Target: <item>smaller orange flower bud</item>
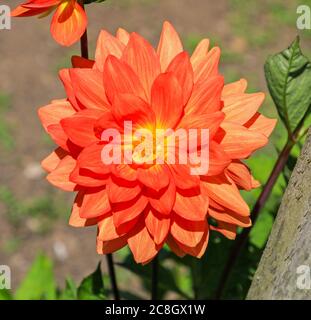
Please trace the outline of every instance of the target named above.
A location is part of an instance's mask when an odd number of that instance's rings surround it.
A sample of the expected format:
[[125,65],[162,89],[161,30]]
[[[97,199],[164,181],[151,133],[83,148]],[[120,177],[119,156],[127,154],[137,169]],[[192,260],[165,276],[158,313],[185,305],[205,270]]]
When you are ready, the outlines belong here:
[[12,11],[11,15],[14,17],[26,17],[39,15],[41,18],[47,15],[52,11],[56,10],[53,16],[50,29],[53,37],[58,43],[64,46],[69,46],[79,40],[85,31],[87,26],[87,17],[85,11],[79,4],[77,0],[30,0],[20,5]]

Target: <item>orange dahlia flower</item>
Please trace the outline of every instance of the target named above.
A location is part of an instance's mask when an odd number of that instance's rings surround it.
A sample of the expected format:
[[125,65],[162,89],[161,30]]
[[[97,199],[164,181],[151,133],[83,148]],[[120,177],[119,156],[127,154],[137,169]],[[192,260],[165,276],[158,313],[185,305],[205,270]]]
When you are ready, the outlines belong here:
[[[128,244],[136,262],[145,264],[154,258],[165,243],[179,256],[187,254],[197,257],[203,256],[207,246],[210,230],[218,231],[230,239],[235,239],[237,226],[248,228],[251,224],[249,207],[240,195],[239,189],[250,190],[260,184],[253,178],[248,168],[242,161],[267,143],[276,121],[265,117],[257,111],[264,99],[264,93],[245,94],[247,83],[244,79],[225,85],[223,76],[219,74],[218,67],[221,52],[218,47],[209,48],[209,40],[205,39],[200,42],[191,57],[184,50],[178,35],[170,23],[165,21],[157,51],[138,34],[119,29],[116,37],[102,30],[98,40],[94,61],[78,58],[73,59],[74,68],[61,70],[60,74],[68,99],[53,101],[39,110],[39,116],[45,129],[59,147],[42,162],[43,168],[49,172],[47,178],[50,183],[64,190],[77,192],[70,219],[70,225],[78,227],[98,225],[97,250],[100,254],[112,253]],[[190,174],[190,166],[186,164],[150,164],[142,163],[105,165],[102,160],[101,152],[105,143],[101,139],[102,132],[107,128],[115,128],[121,131],[121,123],[131,119],[134,127],[191,128],[209,128],[209,171],[202,175]]]
[[22,4],[12,11],[11,15],[15,17],[25,17],[39,15],[42,17],[47,15],[55,9],[56,10],[53,16],[50,29],[53,37],[60,45],[69,46],[79,40],[85,31],[87,26],[87,17],[83,8],[79,5],[78,0],[29,0]]

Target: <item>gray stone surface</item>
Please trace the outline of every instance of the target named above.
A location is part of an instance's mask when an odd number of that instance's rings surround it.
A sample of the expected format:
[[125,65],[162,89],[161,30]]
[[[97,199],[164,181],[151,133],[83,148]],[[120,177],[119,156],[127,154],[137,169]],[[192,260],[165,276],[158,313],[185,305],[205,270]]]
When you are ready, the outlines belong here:
[[[311,150],[311,128],[307,139],[292,175],[285,193],[266,247],[253,280],[252,284],[248,293],[247,299],[252,300],[259,299],[279,300],[288,299],[311,299],[310,277],[311,259]],[[301,285],[302,289],[297,286],[297,279]]]

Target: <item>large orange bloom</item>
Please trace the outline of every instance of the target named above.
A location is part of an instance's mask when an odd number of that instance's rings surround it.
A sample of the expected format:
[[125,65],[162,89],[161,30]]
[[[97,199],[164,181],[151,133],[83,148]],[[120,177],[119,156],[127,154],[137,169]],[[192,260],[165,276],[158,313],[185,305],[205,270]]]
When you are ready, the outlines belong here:
[[[94,61],[77,58],[72,59],[75,68],[61,70],[60,76],[67,94],[67,100],[57,100],[39,109],[39,115],[44,127],[59,147],[43,161],[42,165],[49,173],[47,177],[50,183],[62,189],[77,192],[70,220],[71,225],[79,227],[98,225],[97,248],[99,254],[112,253],[128,244],[137,263],[146,263],[153,259],[166,242],[179,257],[188,254],[200,258],[206,250],[210,230],[216,230],[231,239],[235,238],[237,226],[248,228],[251,224],[249,207],[241,197],[239,189],[250,190],[259,185],[242,161],[268,142],[268,138],[275,125],[275,120],[269,119],[257,112],[264,98],[264,93],[245,94],[247,83],[245,79],[226,85],[218,70],[220,49],[216,47],[209,49],[209,42],[206,38],[200,42],[191,58],[183,49],[180,39],[171,24],[165,21],[157,51],[138,34],[119,29],[115,37],[105,31],[100,32]],[[206,175],[191,175],[189,166],[176,164],[104,165],[101,159],[102,146],[101,134],[105,128],[119,128],[124,120],[132,120],[135,126],[161,126],[166,128],[208,128],[210,132],[210,151],[209,170]]]
[[69,46],[79,40],[85,31],[87,26],[87,17],[84,10],[79,4],[77,0],[29,0],[22,4],[12,11],[11,15],[15,17],[25,17],[39,15],[43,16],[47,15],[55,9],[56,10],[53,16],[50,29],[53,37],[60,45]]

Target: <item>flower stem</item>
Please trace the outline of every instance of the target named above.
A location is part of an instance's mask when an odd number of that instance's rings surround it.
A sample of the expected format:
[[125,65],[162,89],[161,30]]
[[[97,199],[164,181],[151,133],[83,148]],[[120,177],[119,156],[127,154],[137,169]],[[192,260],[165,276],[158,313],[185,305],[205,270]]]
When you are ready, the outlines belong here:
[[[111,284],[114,297],[115,300],[120,300],[120,297],[118,289],[116,277],[113,260],[113,255],[111,254],[107,254],[106,257]],[[83,35],[80,40],[81,54],[82,58],[88,59],[89,55],[88,44],[87,27]],[[79,2],[83,9],[85,10],[84,5],[84,0],[79,0]]]
[[[254,225],[262,208],[263,208],[278,178],[285,166],[289,157],[291,151],[296,142],[296,139],[300,130],[300,126],[293,134],[293,139],[289,138],[286,144],[281,152],[269,177],[251,213],[252,221]],[[223,272],[220,279],[219,285],[216,291],[215,299],[221,299],[222,296],[229,278],[237,260],[243,248],[247,241],[251,228],[243,229],[243,230],[238,239],[234,244],[230,253],[226,264]]]
[[116,276],[114,266],[113,259],[113,255],[111,254],[107,254],[106,256],[107,260],[109,275],[111,283],[111,285],[115,301],[116,300],[120,300],[119,292],[117,284]]
[[152,285],[151,300],[157,300],[158,298],[158,275],[159,265],[158,256],[156,256],[152,261]]
[[[85,30],[80,40],[81,53],[81,57],[87,59],[89,58],[89,46],[87,38],[87,28],[85,28]],[[84,5],[84,0],[79,0],[79,2],[84,11],[85,10]]]
[[[87,27],[86,29],[80,40],[81,54],[82,57],[88,59],[89,57],[88,46],[88,42]],[[85,10],[84,5],[84,0],[79,0],[79,2],[83,9]]]
[[82,57],[87,59],[89,58],[88,51],[88,41],[87,30],[86,30],[80,40],[81,50],[81,55]]

